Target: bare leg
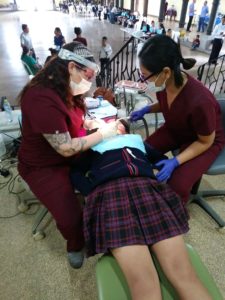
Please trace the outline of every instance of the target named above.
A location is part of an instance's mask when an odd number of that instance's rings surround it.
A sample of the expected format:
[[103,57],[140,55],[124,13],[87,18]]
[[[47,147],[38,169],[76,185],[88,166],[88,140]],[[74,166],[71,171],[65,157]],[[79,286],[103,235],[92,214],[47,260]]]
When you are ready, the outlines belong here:
[[212,300],[206,289],[202,284],[197,276],[193,267],[189,259],[188,255],[182,236],[175,237],[161,241],[152,246],[152,249],[158,258],[159,262],[167,277],[174,287],[179,295],[180,299],[185,300]]
[[131,292],[132,300],[161,300],[161,294],[158,276],[151,257],[148,247],[143,245],[133,245],[119,248],[111,249],[111,251],[121,268],[124,274]]

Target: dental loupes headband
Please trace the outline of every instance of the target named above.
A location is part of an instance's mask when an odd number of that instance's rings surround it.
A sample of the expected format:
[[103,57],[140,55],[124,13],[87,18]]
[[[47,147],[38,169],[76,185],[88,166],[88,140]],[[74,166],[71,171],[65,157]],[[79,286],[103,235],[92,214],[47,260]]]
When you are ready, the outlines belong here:
[[61,49],[58,54],[58,57],[65,60],[72,60],[85,66],[91,69],[97,73],[98,71],[99,73],[99,67],[96,63],[92,62],[85,58],[86,57],[92,57],[94,56],[90,54],[88,50],[84,49],[79,49],[81,53],[79,55],[75,53],[65,49]]

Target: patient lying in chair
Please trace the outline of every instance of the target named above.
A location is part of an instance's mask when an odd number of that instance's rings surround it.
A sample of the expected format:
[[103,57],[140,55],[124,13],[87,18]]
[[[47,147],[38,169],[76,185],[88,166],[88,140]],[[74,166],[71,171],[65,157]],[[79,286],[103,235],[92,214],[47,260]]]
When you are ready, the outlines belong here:
[[[159,160],[167,158],[165,155],[162,155],[148,145],[143,143],[141,136],[137,134],[123,134],[103,141],[92,148],[84,157],[74,164],[71,174],[72,183],[85,197],[99,185],[111,180],[124,177],[148,177],[155,179],[153,171],[153,164],[159,161]],[[124,131],[123,125],[120,130]]]
[[[139,135],[126,134],[105,141],[97,145],[85,156],[84,160],[80,159],[71,174],[72,181],[75,187],[87,196],[84,212],[84,232],[88,255],[94,255],[98,253],[111,253],[116,259],[124,274],[131,292],[132,300],[161,299],[161,294],[158,276],[148,246],[155,253],[165,274],[177,291],[179,298],[196,300],[203,299],[211,299],[207,292],[198,279],[188,257],[182,235],[188,231],[188,215],[180,199],[167,184],[158,182],[154,176],[153,167],[154,163],[165,158],[159,153],[150,148],[146,148]],[[124,130],[123,125],[120,130]]]

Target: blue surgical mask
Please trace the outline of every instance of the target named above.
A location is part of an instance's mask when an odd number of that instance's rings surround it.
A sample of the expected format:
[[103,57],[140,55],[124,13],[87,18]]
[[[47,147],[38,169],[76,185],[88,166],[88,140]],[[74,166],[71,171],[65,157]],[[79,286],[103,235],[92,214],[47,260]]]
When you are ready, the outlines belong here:
[[167,78],[161,86],[156,86],[155,82],[156,82],[160,74],[159,74],[156,79],[155,81],[149,82],[147,84],[147,90],[145,90],[151,92],[156,93],[162,91],[166,88],[166,82]]

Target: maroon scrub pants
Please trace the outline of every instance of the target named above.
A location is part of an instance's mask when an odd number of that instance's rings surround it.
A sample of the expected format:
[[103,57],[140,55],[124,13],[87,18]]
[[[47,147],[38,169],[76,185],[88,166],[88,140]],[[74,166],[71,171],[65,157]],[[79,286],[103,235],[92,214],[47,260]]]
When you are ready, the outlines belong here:
[[[190,193],[193,186],[202,176],[209,168],[218,155],[222,149],[224,145],[216,144],[211,146],[208,150],[203,153],[195,158],[181,165],[174,170],[171,177],[168,181],[168,183],[171,187],[181,198],[184,204],[186,204],[189,198]],[[171,150],[180,149],[181,152],[191,144],[179,144],[176,139],[172,137],[165,125],[158,129],[150,136],[146,140],[147,143],[164,154]]]
[[81,250],[84,245],[84,241],[82,223],[82,208],[80,202],[76,197],[69,178],[69,167],[67,166],[40,168],[28,168],[19,164],[18,169],[21,176],[27,183],[32,191],[41,203],[49,210],[56,222],[58,229],[67,241],[67,250],[68,252]]

